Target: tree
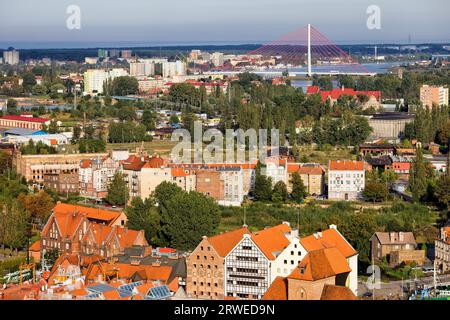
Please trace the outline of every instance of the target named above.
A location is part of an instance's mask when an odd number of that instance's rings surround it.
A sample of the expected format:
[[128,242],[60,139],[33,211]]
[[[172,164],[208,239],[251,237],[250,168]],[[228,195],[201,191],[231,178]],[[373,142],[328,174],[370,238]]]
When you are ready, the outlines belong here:
[[147,108],[147,109],[144,110],[142,117],[142,123],[146,128],[147,131],[155,130],[156,126],[156,116],[152,110]]
[[283,181],[278,181],[275,185],[273,189],[271,199],[275,202],[284,202],[286,201],[288,197],[288,193],[286,185]]
[[164,202],[164,206],[160,206],[161,218],[161,227],[160,231],[162,244],[166,243],[181,250],[186,250],[193,249],[198,243],[202,236],[207,235],[214,234],[220,221],[220,213],[218,205],[214,199],[203,194],[193,191],[189,192],[181,191],[176,193],[168,199],[164,195],[164,199],[158,199],[158,202]]
[[81,133],[81,128],[79,126],[75,126],[73,129],[73,132],[72,143],[76,143],[80,139]]
[[113,180],[109,186],[108,187],[108,194],[106,198],[106,200],[109,204],[118,206],[122,206],[126,204],[128,200],[129,196],[129,192],[127,184],[123,177],[121,173],[116,173],[114,176]]
[[416,156],[412,163],[410,171],[409,182],[409,187],[412,193],[415,202],[419,201],[426,193],[427,189],[427,171],[426,164],[423,157],[422,149],[419,146],[416,151]]
[[146,239],[150,244],[159,242],[157,238],[160,222],[160,218],[159,213],[157,209],[154,204],[154,200],[151,198],[147,198],[144,202],[141,197],[137,197],[132,199],[130,206],[126,208],[125,212],[128,218],[127,225],[130,229],[137,230],[144,230]]
[[33,94],[34,95],[38,96],[42,96],[47,94],[48,90],[46,86],[41,84],[37,84],[33,86],[31,90]]
[[292,185],[292,189],[291,196],[294,201],[299,202],[300,202],[306,197],[307,193],[306,188],[301,177],[298,172],[294,172],[292,175],[292,179],[291,181]]
[[24,89],[26,92],[30,92],[33,86],[36,85],[35,75],[34,74],[30,72],[25,72],[27,73],[22,74],[22,81],[23,79],[22,85]]
[[23,194],[23,193],[19,195],[18,200],[23,205],[24,209],[30,213],[31,217],[39,219],[42,221],[46,221],[48,217],[49,217],[54,206],[53,198],[45,191],[41,191],[34,194],[31,193],[27,195]]
[[267,177],[261,173],[261,171],[260,167],[256,170],[255,179],[255,183],[253,193],[255,200],[262,201],[267,201],[271,200],[272,192],[272,182],[270,177]]
[[435,190],[435,197],[439,206],[444,209],[446,209],[450,208],[450,176],[448,175],[444,175],[442,176],[441,176],[437,183]]
[[112,95],[123,96],[134,94],[138,93],[139,89],[139,84],[136,78],[128,76],[121,76],[123,77],[118,77],[113,79],[111,86],[112,90]]
[[389,194],[386,184],[378,182],[374,182],[370,181],[366,183],[365,188],[363,191],[363,196],[366,202],[367,201],[376,202],[385,201],[387,198]]
[[15,199],[9,198],[11,199],[0,199],[0,243],[14,249],[23,248],[27,242],[29,234],[29,213],[21,206],[20,202]]

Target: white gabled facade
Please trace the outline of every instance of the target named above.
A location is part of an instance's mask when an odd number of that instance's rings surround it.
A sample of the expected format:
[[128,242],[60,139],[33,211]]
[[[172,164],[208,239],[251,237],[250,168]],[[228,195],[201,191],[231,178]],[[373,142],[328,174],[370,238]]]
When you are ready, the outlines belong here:
[[298,230],[292,230],[290,234],[286,236],[289,239],[290,243],[276,258],[272,263],[271,268],[271,280],[273,281],[277,276],[284,277],[289,276],[302,260],[306,256],[307,252],[305,248],[301,245],[300,240],[298,234]]
[[336,200],[355,200],[362,197],[362,193],[365,187],[365,171],[363,162],[347,160],[339,161],[329,161],[328,182],[328,198]]
[[271,283],[270,261],[258,247],[252,239],[250,234],[244,234],[243,238],[228,254],[225,258],[224,267],[224,296],[235,297],[245,299],[261,299]]

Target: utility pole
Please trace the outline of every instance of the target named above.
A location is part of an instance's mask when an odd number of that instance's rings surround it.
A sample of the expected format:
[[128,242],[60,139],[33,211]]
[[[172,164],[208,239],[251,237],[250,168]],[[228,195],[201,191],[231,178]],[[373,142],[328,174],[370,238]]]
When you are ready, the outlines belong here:
[[308,76],[311,77],[312,77],[311,59],[311,24],[308,24]]

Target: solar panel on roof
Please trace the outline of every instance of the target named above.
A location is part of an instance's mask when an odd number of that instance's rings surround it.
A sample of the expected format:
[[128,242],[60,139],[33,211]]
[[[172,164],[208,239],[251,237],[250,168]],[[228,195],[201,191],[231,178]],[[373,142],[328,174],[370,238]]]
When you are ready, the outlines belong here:
[[156,287],[150,289],[147,295],[148,298],[150,299],[154,299],[158,300],[167,298],[171,296],[171,293],[169,289],[165,284],[164,286],[160,286]]
[[107,292],[110,291],[115,290],[117,289],[113,287],[105,284],[98,284],[91,286],[87,287],[88,290],[92,292],[99,293]]
[[85,297],[88,299],[95,299],[100,297],[100,293],[93,293],[88,295]]
[[122,291],[127,291],[132,292],[135,287],[140,285],[144,283],[141,281],[131,283],[122,285],[117,288]]

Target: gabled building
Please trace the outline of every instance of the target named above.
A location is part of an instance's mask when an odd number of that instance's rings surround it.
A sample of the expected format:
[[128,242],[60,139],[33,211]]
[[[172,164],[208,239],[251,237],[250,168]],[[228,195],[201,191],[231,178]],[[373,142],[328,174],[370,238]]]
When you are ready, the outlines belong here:
[[214,299],[224,299],[224,279],[225,275],[224,266],[224,260],[228,253],[235,247],[237,243],[241,241],[244,234],[249,234],[250,232],[245,226],[241,228],[211,237],[204,236],[202,240],[186,260],[187,271],[186,290],[187,295],[195,298]]
[[43,229],[41,235],[41,252],[54,249],[58,250],[60,254],[93,254],[107,258],[124,251],[125,247],[136,246],[149,246],[145,238],[144,231],[136,231],[125,228],[126,218],[123,212],[112,211],[65,204],[57,204],[54,209],[52,214]]
[[335,200],[353,200],[360,199],[365,186],[365,173],[364,162],[360,161],[344,160],[330,160],[328,166],[328,198]]
[[337,248],[331,247],[310,251],[291,273],[289,276],[276,278],[263,296],[263,300],[356,300],[356,295],[347,286],[348,279],[351,269],[346,259]]
[[336,225],[330,225],[328,229],[300,239],[300,244],[309,252],[316,250],[330,248],[336,248],[346,260],[350,269],[345,285],[357,296],[358,282],[358,252],[353,247],[338,230]]
[[274,227],[250,234],[244,234],[242,238],[233,249],[229,252],[225,258],[225,276],[224,289],[226,297],[231,297],[245,299],[261,299],[267,289],[273,280],[271,269],[272,265],[280,254],[289,246],[290,242],[286,235],[292,231],[288,223],[284,223]]

